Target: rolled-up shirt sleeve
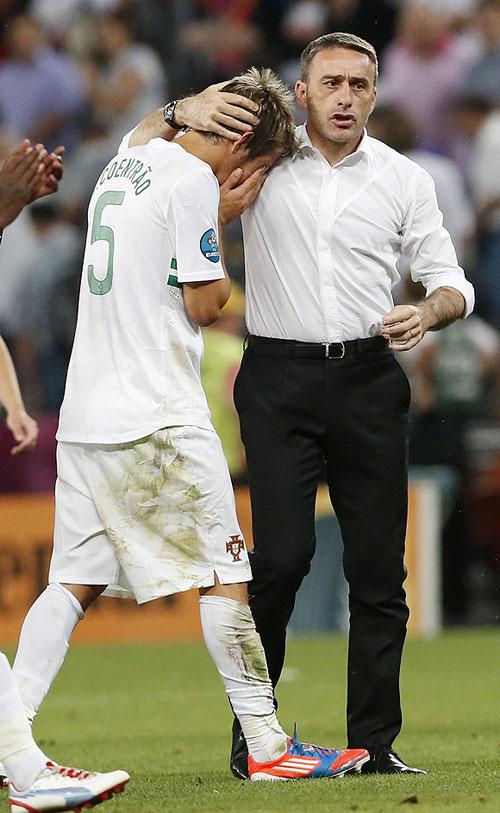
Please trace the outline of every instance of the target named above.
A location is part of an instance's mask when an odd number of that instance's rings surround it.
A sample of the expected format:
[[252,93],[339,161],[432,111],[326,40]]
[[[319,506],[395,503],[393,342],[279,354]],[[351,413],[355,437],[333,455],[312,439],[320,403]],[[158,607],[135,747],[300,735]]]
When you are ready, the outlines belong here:
[[408,207],[402,233],[402,252],[409,262],[411,276],[414,282],[419,282],[425,287],[427,297],[440,287],[450,287],[459,291],[463,296],[465,301],[464,318],[472,312],[474,305],[474,290],[470,282],[466,279],[463,269],[459,266],[455,250],[449,234],[443,226],[443,219],[437,201],[433,180],[425,170],[417,168],[410,184]]

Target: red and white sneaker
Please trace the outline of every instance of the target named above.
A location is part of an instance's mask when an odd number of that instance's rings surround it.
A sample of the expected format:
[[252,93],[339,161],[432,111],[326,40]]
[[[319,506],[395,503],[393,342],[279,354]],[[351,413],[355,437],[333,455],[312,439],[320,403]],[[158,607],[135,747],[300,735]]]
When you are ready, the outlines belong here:
[[59,811],[81,811],[92,807],[110,798],[116,793],[121,792],[130,778],[126,772],[119,770],[106,773],[98,773],[56,765],[49,761],[31,786],[23,791],[18,791],[10,782],[8,799],[11,813],[38,813],[43,810],[52,813]]
[[273,761],[258,764],[250,755],[248,759],[248,778],[252,781],[286,781],[300,779],[329,778],[340,777],[351,771],[360,772],[362,767],[371,757],[366,749],[348,749],[344,750],[325,748],[310,744],[300,742],[295,735],[288,739],[288,747],[284,755]]

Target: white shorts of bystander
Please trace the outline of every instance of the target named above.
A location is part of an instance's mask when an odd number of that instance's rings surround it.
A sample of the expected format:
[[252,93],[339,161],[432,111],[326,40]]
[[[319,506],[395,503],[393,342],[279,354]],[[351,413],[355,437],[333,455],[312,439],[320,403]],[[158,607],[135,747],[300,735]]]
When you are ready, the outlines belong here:
[[106,595],[131,595],[140,603],[193,588],[207,587],[214,584],[215,574],[222,584],[245,582],[252,578],[246,548],[237,520],[232,485],[218,434],[192,425],[162,429],[147,437],[133,442],[101,445],[60,442],[57,453],[58,475],[56,486],[56,511],[53,552],[48,582],[75,584],[108,584]]

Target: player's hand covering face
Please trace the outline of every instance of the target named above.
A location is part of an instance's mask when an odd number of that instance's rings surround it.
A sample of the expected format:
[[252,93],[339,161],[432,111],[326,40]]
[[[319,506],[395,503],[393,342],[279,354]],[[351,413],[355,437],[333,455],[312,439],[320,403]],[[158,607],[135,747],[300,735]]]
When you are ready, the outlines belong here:
[[[241,157],[241,166],[230,172],[227,178],[221,182],[219,212],[219,221],[223,225],[240,216],[255,200],[270,170],[283,153],[281,146],[276,148],[266,155],[261,155],[250,160],[243,155]],[[236,160],[239,160],[235,151]]]
[[221,225],[225,225],[241,215],[255,200],[264,182],[268,172],[267,167],[262,167],[253,171],[246,179],[242,180],[243,172],[241,168],[234,170],[220,188],[219,220]]

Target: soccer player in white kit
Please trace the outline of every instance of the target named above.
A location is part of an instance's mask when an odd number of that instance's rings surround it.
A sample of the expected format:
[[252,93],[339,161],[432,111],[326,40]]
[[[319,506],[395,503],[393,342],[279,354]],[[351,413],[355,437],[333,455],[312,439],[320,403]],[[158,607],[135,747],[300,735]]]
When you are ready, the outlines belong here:
[[201,327],[215,320],[231,292],[219,250],[218,225],[219,186],[240,166],[243,180],[259,168],[267,168],[296,146],[290,92],[271,71],[252,69],[226,87],[259,103],[259,125],[235,141],[191,130],[171,144],[159,138],[131,149],[126,135],[118,153],[101,172],[91,199],[77,326],[58,431],[55,534],[48,586],[30,610],[23,625],[14,671],[28,716],[33,717],[62,663],[72,631],[97,595],[131,593],[139,603],[198,587],[203,635],[249,745],[249,778],[256,780],[338,776],[360,767],[369,755],[362,749],[348,751],[318,748],[287,737],[276,717],[264,653],[247,601],[247,582],[252,578],[246,548],[237,520],[230,477],[200,381]]

